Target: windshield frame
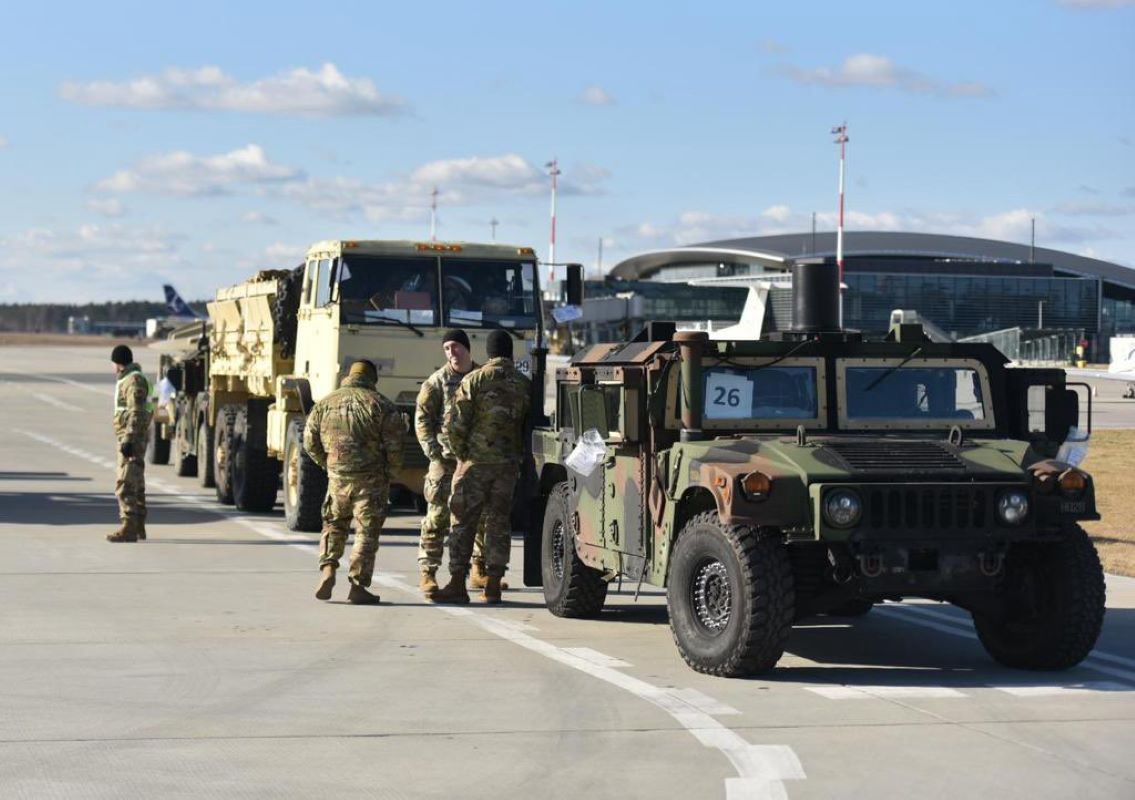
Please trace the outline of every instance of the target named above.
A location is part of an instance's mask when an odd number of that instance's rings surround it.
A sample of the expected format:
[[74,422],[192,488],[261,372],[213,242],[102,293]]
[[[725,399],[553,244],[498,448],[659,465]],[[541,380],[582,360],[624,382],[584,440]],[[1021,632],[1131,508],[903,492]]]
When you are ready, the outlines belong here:
[[725,431],[732,430],[746,432],[768,430],[795,430],[802,425],[805,429],[818,430],[828,427],[828,411],[827,368],[826,360],[821,356],[803,356],[784,358],[777,356],[746,356],[719,358],[706,355],[702,365],[703,382],[714,368],[752,369],[776,362],[774,367],[808,367],[815,370],[816,380],[815,386],[817,403],[817,414],[813,417],[760,417],[738,418],[711,418],[704,413],[705,398],[703,397],[702,429],[710,431]]
[[[835,372],[838,405],[837,416],[838,430],[842,432],[873,430],[945,430],[956,426],[963,430],[995,430],[997,426],[995,407],[988,370],[983,362],[973,358],[921,356],[904,362],[905,356],[885,357],[840,357],[836,359]],[[896,374],[908,369],[923,369],[948,368],[973,370],[977,375],[980,383],[984,415],[982,419],[947,418],[939,417],[922,420],[910,418],[852,418],[848,417],[847,372],[849,367],[866,367],[884,369],[901,365]],[[886,391],[888,382],[892,378],[887,378],[876,387],[876,391]]]

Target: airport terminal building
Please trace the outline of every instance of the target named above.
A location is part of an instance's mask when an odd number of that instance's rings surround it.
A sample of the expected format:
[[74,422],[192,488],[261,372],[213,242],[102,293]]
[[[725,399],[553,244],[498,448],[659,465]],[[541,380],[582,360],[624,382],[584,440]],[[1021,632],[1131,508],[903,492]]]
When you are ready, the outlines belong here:
[[[1135,268],[1056,250],[987,239],[903,232],[846,232],[844,239],[844,326],[873,334],[885,333],[892,309],[911,309],[955,339],[1010,329],[1077,332],[1090,342],[1092,360],[1105,360],[1108,337],[1135,332]],[[801,233],[734,239],[641,254],[616,264],[605,283],[588,286],[592,301],[637,298],[636,311],[645,318],[737,320],[746,295],[745,279],[782,273],[794,258],[818,258],[835,262],[835,233]],[[771,281],[764,330],[784,329],[791,324],[791,289]]]

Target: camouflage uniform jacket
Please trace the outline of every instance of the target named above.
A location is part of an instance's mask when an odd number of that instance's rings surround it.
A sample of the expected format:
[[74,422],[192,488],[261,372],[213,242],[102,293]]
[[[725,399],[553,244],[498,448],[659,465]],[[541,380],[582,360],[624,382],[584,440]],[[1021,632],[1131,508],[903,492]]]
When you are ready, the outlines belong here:
[[517,370],[510,358],[492,358],[482,367],[469,373],[461,382],[445,421],[444,432],[455,455],[463,462],[487,464],[520,463],[525,452],[524,437],[531,399],[531,381]]
[[113,422],[114,432],[119,443],[134,442],[145,438],[151,420],[152,406],[149,399],[150,385],[138,364],[132,363],[126,367],[116,384]]
[[333,477],[381,476],[387,478],[402,465],[403,420],[395,405],[364,379],[348,377],[341,386],[318,402],[309,414],[304,431],[304,446],[311,458]]
[[[415,430],[418,441],[424,453],[431,462],[440,461],[453,462],[455,458],[443,434],[445,416],[451,406],[459,385],[466,373],[459,373],[447,363],[437,370],[424,381],[416,400],[415,423]],[[470,371],[477,369],[479,365],[474,362]]]

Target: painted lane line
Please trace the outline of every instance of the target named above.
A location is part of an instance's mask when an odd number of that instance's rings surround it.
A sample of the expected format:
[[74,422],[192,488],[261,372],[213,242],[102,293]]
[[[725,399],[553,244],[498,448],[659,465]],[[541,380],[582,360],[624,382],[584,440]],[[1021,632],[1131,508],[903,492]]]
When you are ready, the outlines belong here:
[[1133,690],[1131,686],[1123,683],[1104,681],[1096,681],[1062,686],[1038,685],[1006,686],[1002,685],[989,687],[1014,696],[1027,698],[1036,697],[1075,695],[1116,692],[1129,692]]
[[[895,606],[876,607],[876,613],[911,624],[936,630],[940,632],[973,641],[979,641],[975,632],[958,627],[967,622],[939,612],[927,611],[911,606],[901,606],[905,609],[900,612],[899,605]],[[1135,684],[1135,670],[1125,669],[1110,665],[1107,661],[1120,659],[1123,657],[1094,652],[1077,666],[1093,670]],[[942,624],[923,617],[948,620],[950,624]]]
[[84,409],[58,399],[51,395],[44,393],[35,391],[29,387],[21,383],[7,382],[7,384],[43,403],[47,404],[65,411],[83,413]]
[[101,389],[94,386],[70,379],[57,376],[40,373],[27,372],[15,370],[11,370],[10,373],[32,378],[48,380],[69,385],[104,396],[109,396],[113,395],[113,389]]
[[940,686],[874,686],[814,686],[804,687],[810,692],[834,700],[894,699],[966,698],[965,694],[957,690]]
[[[526,649],[622,689],[666,712],[706,747],[720,750],[736,771],[738,777],[725,779],[726,800],[785,800],[788,796],[783,781],[807,779],[802,766],[793,748],[783,745],[752,745],[737,733],[725,726],[700,707],[705,701],[696,704],[674,692],[622,673],[612,666],[594,663],[573,652],[532,636],[520,628],[525,626],[496,618],[483,611],[451,606],[429,606],[477,625],[486,631]],[[293,537],[275,524],[218,509],[205,496],[187,495],[163,481],[150,480],[150,484],[190,503],[209,509],[219,516],[234,521],[262,536],[287,542],[291,546],[310,552],[318,551],[315,544],[290,541]],[[35,432],[16,429],[20,433],[94,463],[101,463],[99,457]],[[418,590],[392,573],[381,573],[376,577],[379,584],[416,597]],[[592,650],[604,659],[618,660]]]
[[563,648],[564,652],[578,657],[592,664],[616,669],[621,668],[628,668],[632,666],[630,663],[618,658],[607,655],[588,647],[571,647],[569,648]]
[[717,700],[693,688],[669,690],[671,695],[700,711],[712,716],[729,715],[740,715],[740,711]]

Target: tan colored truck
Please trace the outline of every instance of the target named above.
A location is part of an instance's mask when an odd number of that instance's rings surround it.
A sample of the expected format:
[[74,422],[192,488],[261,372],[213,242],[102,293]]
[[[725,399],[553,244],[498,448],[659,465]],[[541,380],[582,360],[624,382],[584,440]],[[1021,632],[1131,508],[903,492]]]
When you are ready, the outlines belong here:
[[443,364],[442,339],[445,329],[459,326],[468,332],[475,360],[484,362],[486,337],[495,328],[514,334],[518,367],[535,377],[534,386],[543,387],[544,325],[536,257],[532,248],[492,244],[337,240],[318,242],[309,249],[304,264],[292,271],[265,271],[240,284],[220,290],[209,308],[211,329],[207,419],[213,442],[213,471],[218,499],[249,511],[272,510],[282,481],[286,519],[290,530],[318,530],[326,477],[302,450],[303,423],[313,404],[334,389],[354,359],[371,359],[379,369],[379,389],[403,410],[407,423],[404,466],[394,479],[395,487],[420,498],[427,462],[412,433],[413,405],[422,380]]

